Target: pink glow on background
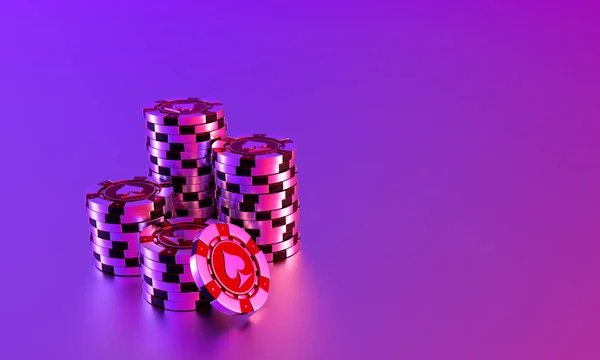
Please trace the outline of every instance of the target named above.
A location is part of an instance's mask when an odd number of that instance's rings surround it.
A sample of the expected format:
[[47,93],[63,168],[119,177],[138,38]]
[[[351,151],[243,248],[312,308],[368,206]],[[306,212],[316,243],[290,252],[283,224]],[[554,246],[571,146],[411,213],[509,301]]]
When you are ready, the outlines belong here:
[[[600,44],[599,7],[596,2],[458,2],[427,1],[412,5],[373,1],[361,5],[326,0],[317,2],[196,2],[69,2],[22,1],[5,4],[0,17],[0,88],[4,106],[2,124],[3,244],[0,265],[2,295],[0,353],[1,358],[145,358],[316,358],[475,359],[600,359],[599,223],[600,185]],[[87,242],[83,195],[88,186],[100,180],[144,174],[146,163],[141,106],[154,99],[192,95],[224,100],[232,134],[267,132],[289,136],[297,143],[301,189],[303,250],[299,256],[273,267],[273,289],[267,307],[247,321],[211,315],[162,313],[142,302],[138,279],[110,279],[94,270]]]

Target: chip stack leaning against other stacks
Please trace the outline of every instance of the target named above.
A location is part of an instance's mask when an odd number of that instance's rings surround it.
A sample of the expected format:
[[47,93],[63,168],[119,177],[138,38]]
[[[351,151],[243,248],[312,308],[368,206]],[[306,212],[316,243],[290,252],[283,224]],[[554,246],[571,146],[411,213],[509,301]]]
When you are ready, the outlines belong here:
[[196,236],[210,224],[217,223],[214,219],[207,220],[191,217],[180,217],[170,219],[161,224],[152,225],[144,229],[140,235],[140,260],[143,280],[142,285],[142,297],[151,304],[166,310],[183,311],[204,311],[210,309],[210,299],[201,293],[192,275],[190,267],[190,259],[193,242]]
[[239,226],[246,230],[264,253],[268,261],[275,261],[287,258],[298,252],[300,248],[299,219],[299,205],[297,175],[295,160],[296,151],[294,143],[290,139],[268,136],[261,133],[250,136],[235,138],[230,137],[214,142],[212,156],[216,187],[217,214],[219,220]]
[[143,109],[147,127],[147,141],[146,145],[149,157],[150,176],[162,180],[167,180],[171,182],[174,188],[175,209],[177,216],[190,216],[207,219],[214,215],[215,187],[212,171],[211,154],[211,146],[214,141],[225,137],[227,125],[225,119],[223,105],[219,102],[206,101],[196,98],[188,98],[181,100],[161,100]]
[[161,223],[173,216],[173,188],[169,183],[145,177],[135,177],[131,180],[113,181],[104,181],[86,193],[86,208],[89,221],[90,237],[90,244],[95,265],[99,270],[119,276],[140,276],[139,257],[139,233],[145,228],[153,224]]

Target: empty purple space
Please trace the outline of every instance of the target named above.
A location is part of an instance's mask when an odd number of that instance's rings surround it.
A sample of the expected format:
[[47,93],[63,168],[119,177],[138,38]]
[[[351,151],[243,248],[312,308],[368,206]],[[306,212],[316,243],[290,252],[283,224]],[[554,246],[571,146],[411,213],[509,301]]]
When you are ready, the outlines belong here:
[[[363,3],[308,0],[291,2],[17,1],[3,4],[0,14],[0,94],[2,98],[2,248],[0,254],[0,359],[241,359],[454,359],[467,360],[596,359],[600,356],[599,217],[600,192],[599,89],[600,38],[597,3],[592,1],[534,2],[427,1],[412,5],[377,0]],[[272,287],[266,307],[248,319],[159,311],[142,300],[139,278],[108,278],[94,268],[88,243],[84,197],[87,187],[108,178],[117,179],[146,174],[148,165],[142,107],[154,99],[204,95],[224,102],[231,135],[263,133],[292,137],[297,146],[301,207],[302,252],[287,261],[272,265]]]

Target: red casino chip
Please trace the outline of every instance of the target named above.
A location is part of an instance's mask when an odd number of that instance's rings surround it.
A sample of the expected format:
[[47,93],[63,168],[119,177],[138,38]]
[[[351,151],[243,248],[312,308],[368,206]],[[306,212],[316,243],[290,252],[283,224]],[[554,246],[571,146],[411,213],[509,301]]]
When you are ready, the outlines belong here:
[[211,304],[218,310],[229,315],[248,314],[255,312],[265,304],[268,297],[270,281],[269,267],[265,256],[252,239],[249,234],[242,229],[232,224],[210,224],[196,238],[193,245],[190,261],[192,275],[199,289],[211,300]]

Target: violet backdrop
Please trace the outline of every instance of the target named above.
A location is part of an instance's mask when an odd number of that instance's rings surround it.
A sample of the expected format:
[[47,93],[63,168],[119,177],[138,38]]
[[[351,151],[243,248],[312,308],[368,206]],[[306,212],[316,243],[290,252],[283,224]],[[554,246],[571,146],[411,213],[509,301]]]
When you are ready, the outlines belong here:
[[[285,2],[115,1],[24,1],[4,2],[0,16],[0,92],[4,105],[2,128],[2,237],[0,358],[121,359],[247,358],[332,359],[598,359],[600,355],[599,221],[600,190],[599,93],[600,32],[598,4],[592,1],[538,2],[425,1],[410,5],[390,1],[348,2],[310,1]],[[152,100],[180,96],[207,96],[224,101],[231,135],[263,132],[291,137],[297,144],[302,211],[302,253],[272,268],[273,284],[268,305],[246,322],[210,314],[160,312],[143,302],[139,279],[107,278],[93,267],[87,239],[84,194],[89,185],[108,178],[123,178],[147,172],[141,107]]]

